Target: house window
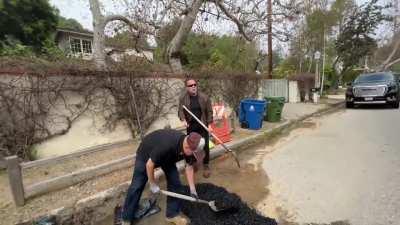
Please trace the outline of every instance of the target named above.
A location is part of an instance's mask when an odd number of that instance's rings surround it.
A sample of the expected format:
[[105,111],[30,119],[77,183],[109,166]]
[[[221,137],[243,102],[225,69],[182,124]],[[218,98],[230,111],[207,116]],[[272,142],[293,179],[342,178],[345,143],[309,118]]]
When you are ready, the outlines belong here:
[[92,52],[92,44],[90,40],[79,39],[75,38],[71,38],[70,40],[71,50],[73,54],[91,54]]
[[91,54],[92,52],[92,50],[91,41],[86,40],[82,40],[82,45],[83,53]]
[[77,54],[82,53],[81,46],[81,40],[79,39],[71,39],[71,50],[73,54]]

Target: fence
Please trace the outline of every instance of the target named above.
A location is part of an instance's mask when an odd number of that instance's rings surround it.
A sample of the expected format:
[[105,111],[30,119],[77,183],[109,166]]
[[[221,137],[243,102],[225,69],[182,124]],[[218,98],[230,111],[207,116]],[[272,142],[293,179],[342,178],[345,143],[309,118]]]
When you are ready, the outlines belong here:
[[285,101],[288,102],[289,98],[289,83],[287,79],[265,79],[261,81],[261,85],[260,94],[262,98],[265,97],[285,97]]

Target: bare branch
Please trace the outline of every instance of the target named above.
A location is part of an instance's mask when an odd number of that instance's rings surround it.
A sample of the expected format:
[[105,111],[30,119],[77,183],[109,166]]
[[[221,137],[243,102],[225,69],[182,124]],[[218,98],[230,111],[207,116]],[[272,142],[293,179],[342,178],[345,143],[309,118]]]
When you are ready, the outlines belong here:
[[400,62],[400,58],[397,59],[391,62],[386,65],[385,64],[384,70],[386,70],[395,64]]
[[[386,59],[380,66],[378,70],[385,70],[392,66],[394,64],[395,64],[398,59],[393,62],[395,63],[391,62],[391,61],[397,51],[400,47],[400,38],[398,38],[395,43],[394,47],[392,51]],[[400,33],[396,35],[394,35],[393,39],[394,41],[396,37],[400,36]]]
[[239,31],[247,41],[252,41],[252,37],[251,39],[246,33],[244,29],[244,25],[226,8],[221,0],[214,0],[214,4],[215,3],[217,7],[219,7],[224,14],[234,22],[237,26]]

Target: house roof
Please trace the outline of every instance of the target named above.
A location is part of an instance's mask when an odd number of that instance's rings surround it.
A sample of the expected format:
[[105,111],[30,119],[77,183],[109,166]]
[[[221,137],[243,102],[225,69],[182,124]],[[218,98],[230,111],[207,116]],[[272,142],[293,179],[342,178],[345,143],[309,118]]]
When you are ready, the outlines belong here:
[[56,32],[57,32],[56,35],[56,41],[59,37],[59,35],[64,34],[73,34],[77,35],[84,36],[91,38],[93,38],[93,32],[87,31],[80,31],[68,29],[64,29],[64,28],[62,29],[57,29]]

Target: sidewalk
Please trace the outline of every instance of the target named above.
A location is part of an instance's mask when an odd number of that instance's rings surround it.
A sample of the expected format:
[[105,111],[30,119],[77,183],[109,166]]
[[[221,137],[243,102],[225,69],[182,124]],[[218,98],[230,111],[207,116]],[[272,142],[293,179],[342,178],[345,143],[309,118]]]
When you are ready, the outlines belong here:
[[[8,182],[5,173],[0,174],[0,215],[0,220],[8,224],[20,223],[42,215],[55,215],[59,219],[67,220],[72,218],[72,214],[75,218],[80,216],[90,220],[96,218],[96,221],[108,221],[116,204],[122,202],[124,198],[126,190],[130,182],[132,174],[132,167],[124,170],[115,172],[59,191],[54,192],[29,200],[25,206],[17,208],[14,205],[8,189]],[[256,138],[261,135],[272,131],[277,128],[288,125],[292,122],[306,117],[322,110],[328,109],[339,104],[343,100],[331,99],[323,99],[321,104],[305,103],[285,104],[282,117],[282,121],[278,123],[268,123],[264,122],[262,129],[255,131],[240,128],[239,124],[237,121],[235,133],[232,134],[233,140],[228,144],[235,149],[246,142]],[[29,182],[45,179],[82,168],[96,165],[132,154],[136,150],[137,142],[130,145],[104,152],[82,157],[56,165],[37,169],[34,171],[28,171],[24,174],[24,178]],[[34,175],[29,176],[30,172]],[[213,151],[221,147],[217,147]]]

